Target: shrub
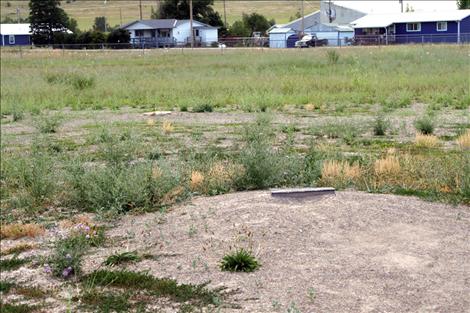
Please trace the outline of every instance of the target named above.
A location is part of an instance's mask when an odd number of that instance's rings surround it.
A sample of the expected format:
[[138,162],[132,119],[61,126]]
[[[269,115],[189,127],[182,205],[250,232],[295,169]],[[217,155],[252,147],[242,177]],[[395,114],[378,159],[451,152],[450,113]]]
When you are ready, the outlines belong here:
[[433,133],[434,131],[434,122],[432,118],[428,115],[424,115],[416,120],[415,123],[415,128],[420,132],[425,135],[428,135]]
[[36,118],[35,124],[36,122],[36,128],[42,133],[56,133],[59,126],[60,126],[61,122],[61,117],[57,115],[53,115],[55,116],[43,116],[37,119]]
[[15,106],[13,110],[12,111],[12,120],[15,122],[22,120],[24,117],[24,111],[21,109]]
[[335,50],[328,50],[327,52],[327,56],[328,62],[330,65],[334,65],[338,63],[340,57],[339,53]]
[[457,143],[460,148],[461,149],[463,150],[470,149],[470,129],[466,129],[468,130],[457,138]]
[[128,252],[116,253],[108,257],[103,263],[105,265],[109,266],[113,266],[125,263],[136,262],[140,262],[141,258],[137,253],[136,251],[131,251],[133,252]]
[[86,89],[93,87],[95,84],[95,79],[94,77],[90,77],[82,76],[76,74],[71,76],[69,82],[75,89],[80,91]]
[[201,103],[203,104],[199,104],[194,107],[193,107],[192,111],[198,113],[207,112],[211,112],[213,111],[213,107],[212,104],[206,103]]
[[419,134],[420,133],[416,134],[415,143],[417,147],[426,148],[433,148],[439,145],[439,141],[437,137],[433,135],[429,135]]
[[259,268],[260,265],[254,256],[249,252],[243,249],[240,249],[236,251],[228,254],[223,257],[220,263],[220,268],[222,271],[239,272],[252,272]]
[[373,129],[374,131],[374,135],[379,136],[384,136],[386,133],[387,129],[389,126],[389,122],[382,117],[380,115],[376,117]]

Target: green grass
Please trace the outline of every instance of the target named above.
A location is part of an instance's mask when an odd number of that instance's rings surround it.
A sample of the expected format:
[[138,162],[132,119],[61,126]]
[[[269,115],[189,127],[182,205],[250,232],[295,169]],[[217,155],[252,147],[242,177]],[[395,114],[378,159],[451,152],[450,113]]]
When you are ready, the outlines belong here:
[[178,302],[192,302],[206,305],[210,304],[214,304],[218,296],[216,292],[206,289],[204,285],[178,284],[175,280],[169,279],[160,279],[146,273],[140,273],[123,270],[119,271],[98,270],[84,277],[84,282],[85,286],[93,287],[97,286],[116,287],[134,291],[138,290],[145,291],[154,296],[161,297],[166,297]]
[[[57,109],[67,107],[78,110],[86,108],[116,108],[128,106],[150,109],[159,108],[195,107],[203,104],[217,109],[228,108],[255,111],[282,108],[286,105],[302,105],[311,103],[321,108],[321,112],[344,111],[352,107],[367,107],[373,104],[380,104],[391,110],[408,106],[414,102],[428,103],[439,101],[438,95],[451,94],[462,110],[470,104],[468,84],[466,49],[455,46],[406,46],[378,48],[374,47],[357,47],[338,50],[337,64],[330,64],[325,49],[312,49],[302,52],[289,50],[277,51],[228,51],[223,55],[217,52],[198,52],[182,54],[177,50],[164,54],[159,50],[148,51],[146,56],[139,57],[137,52],[104,52],[90,54],[66,52],[52,57],[49,52],[24,53],[23,58],[19,58],[14,53],[2,52],[1,69],[2,99],[2,111],[7,114],[17,110],[28,112],[45,109]],[[84,89],[76,88],[68,77],[74,77],[78,81],[90,81]],[[27,85],[27,90],[21,87]]]
[[222,271],[239,272],[253,272],[261,266],[254,256],[250,252],[243,249],[238,250],[225,255],[222,259],[220,263],[220,267]]
[[133,252],[128,252],[116,253],[112,255],[111,255],[102,263],[105,265],[109,266],[113,266],[125,263],[138,262],[142,259],[135,251],[131,251]]
[[10,271],[15,270],[19,268],[25,264],[26,264],[31,261],[30,260],[25,258],[23,259],[17,258],[15,255],[14,257],[7,259],[1,259],[0,262],[0,271]]
[[13,304],[0,302],[0,312],[3,313],[28,313],[37,311],[39,308],[38,306],[25,304]]

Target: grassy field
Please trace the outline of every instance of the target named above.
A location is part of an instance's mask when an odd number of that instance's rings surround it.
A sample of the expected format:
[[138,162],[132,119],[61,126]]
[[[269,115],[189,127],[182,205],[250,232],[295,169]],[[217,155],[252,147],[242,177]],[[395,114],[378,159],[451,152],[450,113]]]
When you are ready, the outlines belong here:
[[470,101],[468,78],[468,52],[466,47],[450,46],[380,47],[342,49],[338,50],[316,49],[298,51],[246,50],[230,50],[222,55],[218,49],[201,51],[163,50],[150,50],[143,55],[139,50],[127,52],[115,51],[74,52],[48,51],[26,51],[21,54],[7,50],[2,51],[1,69],[2,79],[2,109],[6,114],[14,110],[35,111],[43,109],[58,109],[67,107],[77,110],[88,108],[117,108],[125,106],[168,109],[207,105],[222,109],[237,109],[250,112],[263,110],[267,108],[280,109],[285,106],[299,106],[311,104],[323,111],[367,111],[377,104],[390,109],[409,106],[413,102],[467,109]]
[[[340,190],[349,189],[371,193],[392,193],[459,205],[463,212],[470,201],[470,83],[467,47],[453,46],[409,46],[402,47],[284,50],[210,50],[96,51],[2,50],[1,67],[1,200],[0,237],[2,241],[0,290],[6,304],[2,306],[13,312],[30,312],[53,309],[86,312],[144,312],[162,308],[185,312],[237,308],[229,294],[203,284],[184,284],[146,272],[137,272],[149,264],[161,268],[162,258],[171,258],[172,248],[161,229],[168,208],[199,195],[212,196],[234,192],[282,187],[332,186]],[[192,256],[170,273],[194,273],[200,266],[202,278],[206,271],[220,271],[215,262],[209,266],[203,259]],[[154,212],[155,217],[137,230],[134,224],[110,238],[117,221],[145,212]],[[189,239],[209,236],[209,230],[196,229],[192,211],[185,215],[189,225],[165,225],[181,232]],[[137,232],[143,236],[143,229],[152,234],[155,245],[147,248],[154,252],[129,250],[129,243]],[[451,228],[469,220],[459,213],[450,212],[445,217]],[[226,262],[246,259],[256,271],[258,261],[248,254],[224,256]],[[238,230],[239,241],[250,242],[251,231]],[[144,115],[153,110],[171,110],[163,115]],[[272,261],[267,258],[261,261],[261,269]],[[26,282],[20,269],[28,268]],[[406,198],[394,199],[404,206]],[[203,248],[213,250],[212,242]],[[317,293],[310,291],[311,301]],[[223,218],[233,225],[231,218]]]
[[[77,20],[80,29],[86,30],[92,27],[95,17],[100,16],[108,16],[108,22],[111,26],[120,25],[122,15],[122,23],[126,23],[134,20],[139,19],[139,1],[123,1],[109,0],[105,6],[102,1],[93,1],[77,0],[68,4],[62,0],[61,5],[69,15]],[[258,12],[279,23],[285,23],[299,11],[299,3],[294,1],[284,1],[226,1],[227,24],[231,24],[236,20],[240,20],[243,13],[247,13]],[[21,17],[25,17],[29,14],[28,1],[13,1],[1,0],[1,17],[9,16],[14,19],[16,18],[16,7],[20,8]],[[142,7],[143,18],[150,19],[151,9],[156,7],[156,1],[142,0]],[[306,12],[313,12],[319,8],[319,3],[315,1],[306,1],[305,8]],[[222,1],[216,1],[214,7],[223,17],[223,5]]]

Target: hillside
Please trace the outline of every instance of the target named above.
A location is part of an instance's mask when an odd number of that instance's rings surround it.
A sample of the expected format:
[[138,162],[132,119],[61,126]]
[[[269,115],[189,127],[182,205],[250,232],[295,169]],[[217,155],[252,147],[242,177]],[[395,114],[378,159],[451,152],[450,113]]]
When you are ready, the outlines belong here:
[[[109,24],[113,26],[119,24],[128,22],[139,18],[139,1],[128,1],[108,0],[105,6],[103,1],[93,1],[77,0],[70,3],[62,2],[62,6],[69,15],[77,20],[80,29],[85,30],[92,27],[95,16],[107,16]],[[285,23],[299,11],[300,5],[298,1],[232,1],[226,1],[227,22],[230,24],[236,20],[241,19],[242,14],[256,12],[260,13],[268,17],[269,19],[274,18],[277,23]],[[9,1],[1,0],[1,15],[2,19],[7,16],[12,18],[16,18],[16,8],[20,8],[20,16],[25,17],[29,14],[28,1]],[[149,18],[151,13],[151,8],[157,5],[158,0],[148,1],[142,0],[142,7],[143,18]],[[319,8],[319,1],[305,1],[305,12],[310,12]],[[223,1],[215,1],[215,9],[223,16]]]

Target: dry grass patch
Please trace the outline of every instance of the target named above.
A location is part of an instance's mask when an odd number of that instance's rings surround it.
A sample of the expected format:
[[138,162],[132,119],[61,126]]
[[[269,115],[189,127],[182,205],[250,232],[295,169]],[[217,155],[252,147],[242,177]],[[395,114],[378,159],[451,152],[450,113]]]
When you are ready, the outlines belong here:
[[16,239],[24,237],[31,237],[33,238],[42,235],[45,231],[43,226],[36,224],[7,224],[1,225],[0,232],[0,239]]
[[360,165],[356,163],[351,165],[346,161],[328,160],[323,163],[322,170],[321,179],[324,184],[331,184],[335,186],[347,184],[355,181],[362,176],[362,170]]
[[434,148],[438,146],[439,144],[439,140],[436,136],[432,135],[426,135],[419,133],[417,133],[415,139],[415,144],[417,147],[424,148]]
[[468,149],[470,149],[470,130],[469,128],[466,132],[457,138],[457,143],[459,147],[463,150]]
[[390,155],[386,157],[385,158],[376,160],[374,164],[374,168],[375,174],[380,176],[383,175],[395,175],[400,173],[401,169],[400,163],[397,157],[392,155]]
[[192,171],[191,176],[190,183],[190,187],[191,191],[200,191],[204,181],[204,176],[201,172],[197,171]]
[[174,127],[172,123],[169,121],[164,121],[162,125],[162,129],[165,134],[168,134],[174,131]]
[[315,110],[316,108],[317,107],[313,104],[307,104],[303,106],[305,107],[303,108],[307,111],[311,111],[310,112]]
[[36,246],[32,244],[24,243],[20,243],[22,244],[19,244],[3,250],[0,253],[0,255],[7,255],[14,254],[18,254],[22,252],[34,249]]

